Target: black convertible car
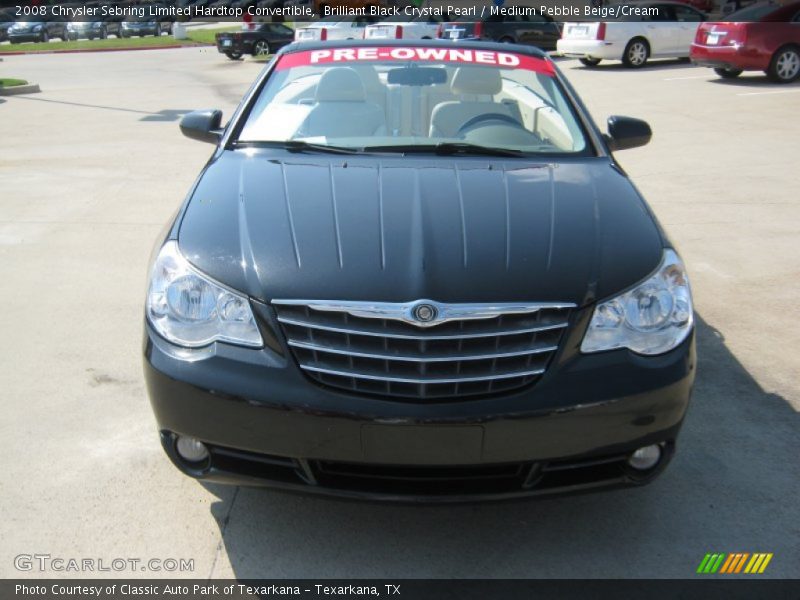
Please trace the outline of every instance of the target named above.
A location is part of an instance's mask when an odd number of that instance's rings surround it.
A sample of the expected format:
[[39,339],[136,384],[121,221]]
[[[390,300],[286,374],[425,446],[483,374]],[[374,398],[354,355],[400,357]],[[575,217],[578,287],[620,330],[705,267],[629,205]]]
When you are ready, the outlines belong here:
[[253,23],[252,29],[233,32],[225,32],[216,34],[215,38],[218,51],[232,60],[237,60],[245,54],[258,55],[267,55],[275,52],[284,46],[292,42],[294,37],[294,30],[280,23]]
[[530,47],[471,42],[361,42],[293,44],[282,50],[259,77],[225,127],[219,110],[189,113],[180,124],[186,136],[214,144],[213,154],[155,249],[145,307],[144,363],[148,389],[165,451],[182,472],[201,479],[364,498],[433,502],[508,498],[648,483],[668,464],[688,405],[695,372],[694,318],[689,284],[682,260],[611,152],[648,143],[652,133],[646,122],[613,116],[604,135],[594,123],[573,89],[546,54]]

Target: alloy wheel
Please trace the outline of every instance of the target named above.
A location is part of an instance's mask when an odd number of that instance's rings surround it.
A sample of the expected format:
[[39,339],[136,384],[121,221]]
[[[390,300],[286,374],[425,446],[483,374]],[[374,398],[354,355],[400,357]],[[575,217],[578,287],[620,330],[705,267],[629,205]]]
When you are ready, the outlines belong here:
[[630,45],[628,52],[628,59],[630,63],[635,66],[641,66],[646,62],[647,56],[647,48],[643,42],[635,42]]
[[775,71],[779,79],[783,81],[791,81],[797,77],[800,72],[800,53],[795,49],[787,49],[780,54],[777,58],[775,66]]

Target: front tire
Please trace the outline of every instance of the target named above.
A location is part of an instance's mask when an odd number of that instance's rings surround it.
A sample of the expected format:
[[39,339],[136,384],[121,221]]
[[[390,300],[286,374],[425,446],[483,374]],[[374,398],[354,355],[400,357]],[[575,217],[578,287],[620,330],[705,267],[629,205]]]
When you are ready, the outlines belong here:
[[587,67],[594,67],[598,65],[601,61],[601,59],[584,57],[579,59],[580,63]]
[[622,63],[629,68],[640,68],[644,66],[649,58],[650,49],[647,41],[642,38],[633,38],[627,45],[623,54]]
[[45,43],[49,42],[50,38],[50,37],[48,33],[49,32],[43,31],[40,36],[40,41],[41,43]]
[[743,72],[741,69],[721,68],[714,68],[714,72],[719,76],[724,79],[734,79],[738,77]]
[[779,83],[789,83],[796,80],[800,75],[800,47],[794,46],[785,46],[776,52],[771,61],[767,73],[770,79]]

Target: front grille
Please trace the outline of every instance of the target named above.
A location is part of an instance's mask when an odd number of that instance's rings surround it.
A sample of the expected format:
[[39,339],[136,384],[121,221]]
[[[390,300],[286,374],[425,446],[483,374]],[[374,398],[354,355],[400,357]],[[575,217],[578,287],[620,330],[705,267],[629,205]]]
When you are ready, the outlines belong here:
[[316,485],[331,489],[344,489],[373,494],[385,494],[398,496],[417,495],[428,497],[512,493],[529,490],[541,493],[561,490],[568,491],[618,481],[625,475],[625,461],[627,456],[616,455],[588,459],[545,462],[525,462],[498,464],[452,466],[405,466],[349,463],[329,461],[308,461],[308,466],[313,472]]
[[[212,445],[208,445],[211,457],[210,471],[244,477],[251,484],[260,480],[279,487],[283,485],[296,489],[300,486],[307,490],[334,493],[343,492],[398,499],[405,497],[435,500],[456,499],[479,495],[528,494],[534,495],[563,492],[573,492],[631,481],[631,470],[626,466],[627,454],[619,454],[548,461],[531,461],[495,464],[457,465],[392,465],[292,458],[262,454]],[[634,475],[636,482],[641,483],[656,475],[660,468],[647,473]],[[666,451],[671,452],[672,446],[668,445]]]
[[408,400],[453,399],[491,395],[518,389],[536,382],[546,370],[557,350],[568,321],[570,305],[554,305],[523,312],[500,313],[488,318],[457,318],[433,326],[419,327],[399,318],[377,318],[353,315],[346,311],[328,308],[321,309],[292,301],[274,301],[277,316],[292,352],[299,365],[312,380],[320,384],[359,393],[403,398]]
[[337,489],[350,489],[370,493],[378,493],[400,495],[433,495],[488,494],[522,490],[532,467],[539,467],[534,463],[518,463],[490,465],[438,466],[404,466],[346,463],[330,461],[309,461],[319,486]]

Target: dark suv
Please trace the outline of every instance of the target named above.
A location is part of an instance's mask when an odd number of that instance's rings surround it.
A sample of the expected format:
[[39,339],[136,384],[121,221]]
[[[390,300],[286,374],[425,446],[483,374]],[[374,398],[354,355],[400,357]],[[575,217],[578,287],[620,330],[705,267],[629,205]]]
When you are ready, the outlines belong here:
[[534,46],[544,50],[555,50],[561,34],[561,25],[546,15],[521,15],[519,16],[492,16],[482,19],[467,19],[444,23],[440,29],[439,38],[454,40],[483,40],[504,43],[514,43]]
[[24,42],[47,42],[52,38],[59,38],[65,41],[67,40],[67,23],[59,21],[47,22],[43,16],[33,16],[31,17],[26,17],[27,21],[20,21],[15,23],[8,29],[7,34],[8,39],[12,44]]

